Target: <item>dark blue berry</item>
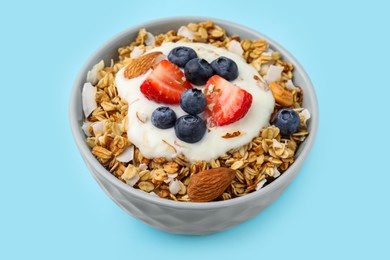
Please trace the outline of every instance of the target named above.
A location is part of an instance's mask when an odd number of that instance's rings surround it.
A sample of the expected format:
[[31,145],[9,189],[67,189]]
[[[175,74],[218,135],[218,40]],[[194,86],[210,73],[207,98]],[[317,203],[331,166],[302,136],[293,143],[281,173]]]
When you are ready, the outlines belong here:
[[300,124],[300,118],[297,112],[289,108],[286,108],[279,110],[275,116],[274,123],[276,127],[278,127],[283,135],[289,135],[294,133],[297,132]]
[[192,59],[197,58],[197,56],[196,52],[192,49],[187,47],[181,46],[180,46],[171,50],[169,54],[168,55],[168,60],[173,63],[180,67],[184,68],[184,67],[188,61],[189,61]]
[[175,129],[176,136],[181,140],[188,143],[195,143],[201,140],[204,135],[206,131],[206,126],[202,119],[199,117],[195,115],[185,115],[177,119],[174,129]]
[[199,89],[193,88],[194,89],[189,89],[183,92],[180,99],[180,105],[183,110],[189,114],[196,115],[203,112],[205,110],[206,106],[206,98],[204,94]]
[[213,70],[211,66],[207,61],[203,59],[196,58],[191,60],[185,65],[184,71],[185,73],[185,77],[192,83],[196,85],[202,85],[206,84],[207,80],[214,74]]
[[238,76],[238,68],[236,63],[232,60],[226,57],[222,56],[218,58],[211,62],[211,66],[215,74],[216,74],[224,78],[229,81],[231,81],[237,78]]
[[154,110],[151,116],[151,121],[154,126],[161,129],[165,129],[173,127],[175,124],[177,117],[174,111],[170,108],[165,106],[162,106]]

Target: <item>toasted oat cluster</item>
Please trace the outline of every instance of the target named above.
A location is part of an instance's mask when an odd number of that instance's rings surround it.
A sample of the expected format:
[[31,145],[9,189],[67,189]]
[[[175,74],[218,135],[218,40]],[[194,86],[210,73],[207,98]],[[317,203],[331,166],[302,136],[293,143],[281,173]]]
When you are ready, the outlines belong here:
[[[88,74],[88,85],[84,85],[83,92],[94,97],[92,101],[83,103],[84,109],[88,109],[88,115],[83,125],[83,129],[87,136],[86,141],[95,156],[106,169],[120,180],[135,188],[159,197],[179,201],[197,201],[226,200],[242,196],[260,189],[273,181],[287,170],[294,161],[295,153],[299,145],[309,133],[305,125],[310,116],[309,110],[302,108],[303,93],[301,87],[293,85],[293,66],[283,61],[281,56],[278,52],[270,50],[267,42],[261,39],[255,40],[241,39],[237,36],[228,36],[224,29],[210,21],[184,25],[177,31],[172,30],[155,36],[143,29],[140,30],[135,41],[118,49],[119,58],[108,67],[102,62],[96,65]],[[166,42],[180,42],[178,41],[207,43],[230,51],[242,56],[250,66],[251,64],[268,82],[267,86],[272,92],[276,102],[269,126],[260,130],[259,135],[246,145],[228,151],[226,155],[210,161],[199,161],[191,163],[182,154],[171,160],[164,158],[145,158],[137,147],[130,142],[127,137],[128,117],[127,119],[128,104],[119,97],[115,82],[115,76],[118,71],[146,52]],[[291,134],[282,134],[281,129],[275,126],[274,118],[278,111],[287,108],[298,113],[300,119],[298,130]],[[233,138],[241,133],[233,133],[225,138]],[[279,72],[279,77],[275,82],[274,78]]]

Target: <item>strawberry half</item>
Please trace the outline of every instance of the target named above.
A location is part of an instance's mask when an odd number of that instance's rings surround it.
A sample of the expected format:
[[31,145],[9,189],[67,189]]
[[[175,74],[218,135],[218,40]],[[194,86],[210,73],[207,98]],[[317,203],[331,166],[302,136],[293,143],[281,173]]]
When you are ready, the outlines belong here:
[[206,112],[207,119],[212,125],[221,126],[230,124],[244,117],[248,111],[252,103],[252,95],[243,89],[235,85],[221,77],[216,74],[207,81],[206,86],[204,92],[206,96],[207,103]]
[[173,104],[179,104],[181,94],[187,89],[193,88],[192,86],[186,79],[184,74],[177,65],[172,63],[167,60],[162,60],[157,66],[140,86],[140,90],[144,95],[145,97],[158,103]]

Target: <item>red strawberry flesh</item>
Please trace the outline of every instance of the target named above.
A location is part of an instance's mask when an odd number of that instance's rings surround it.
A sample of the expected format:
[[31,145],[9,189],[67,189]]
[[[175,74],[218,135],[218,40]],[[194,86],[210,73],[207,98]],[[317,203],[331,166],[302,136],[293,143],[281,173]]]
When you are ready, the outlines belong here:
[[173,104],[179,104],[181,94],[187,89],[193,88],[192,86],[185,78],[184,74],[177,65],[172,63],[167,60],[162,60],[157,66],[140,86],[140,90],[144,95],[145,97],[158,103]]
[[205,93],[207,102],[206,113],[207,118],[211,125],[221,126],[230,124],[235,122],[244,117],[247,113],[252,103],[252,95],[243,89],[237,86],[217,75],[212,76],[206,84],[204,92]]

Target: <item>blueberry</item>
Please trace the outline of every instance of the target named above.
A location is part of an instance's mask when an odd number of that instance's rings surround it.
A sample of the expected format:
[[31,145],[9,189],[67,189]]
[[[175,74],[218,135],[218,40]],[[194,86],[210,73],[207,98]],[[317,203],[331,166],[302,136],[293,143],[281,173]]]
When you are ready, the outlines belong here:
[[274,123],[280,130],[283,135],[289,135],[294,133],[297,132],[300,124],[300,118],[297,112],[289,108],[285,108],[280,110],[279,110],[275,116]]
[[180,99],[180,105],[183,110],[189,114],[196,115],[204,111],[206,107],[206,98],[204,94],[199,90],[195,88],[191,89],[189,89],[183,92]]
[[176,136],[181,140],[188,143],[195,143],[201,140],[204,135],[206,131],[206,126],[202,119],[199,117],[195,115],[185,115],[177,119],[174,129],[175,129]]
[[197,56],[196,52],[192,49],[187,47],[181,46],[180,46],[171,50],[169,54],[168,55],[168,60],[173,63],[180,67],[184,68],[184,67],[188,61],[189,61],[192,59],[197,58]]
[[161,129],[165,129],[173,127],[177,118],[177,117],[174,111],[170,108],[165,106],[161,106],[154,110],[151,116],[151,121],[154,126]]
[[215,74],[216,74],[224,78],[229,81],[231,81],[237,78],[238,76],[238,68],[236,63],[232,60],[226,57],[222,56],[218,58],[211,62],[211,66]]
[[211,66],[206,60],[197,58],[195,58],[186,63],[185,68],[184,67],[185,76],[190,82],[196,85],[202,85],[206,84],[207,80],[214,74],[213,70]]

